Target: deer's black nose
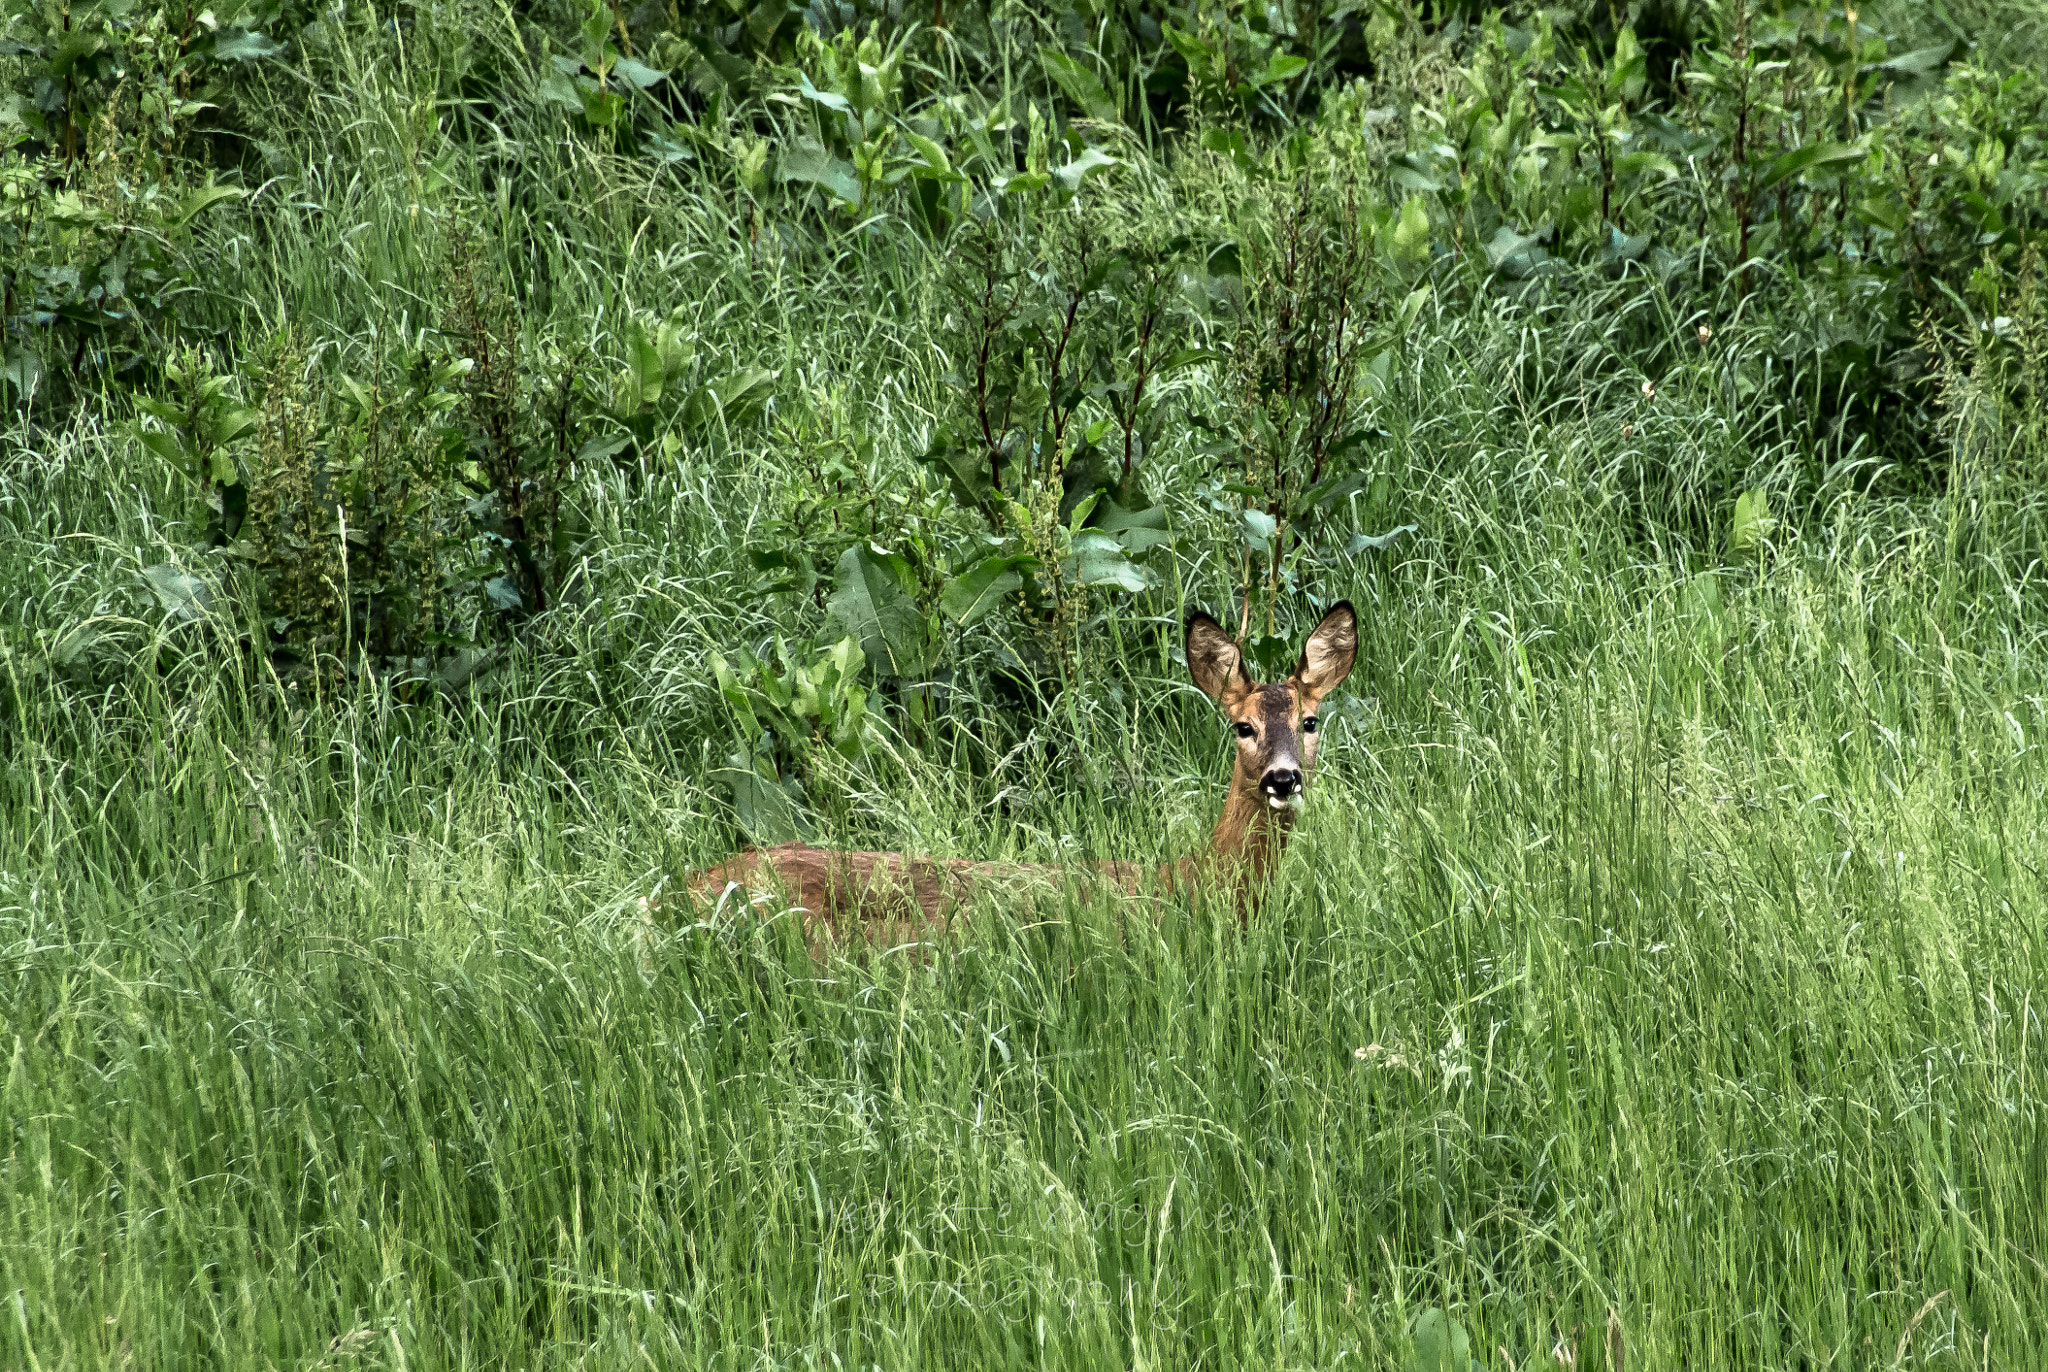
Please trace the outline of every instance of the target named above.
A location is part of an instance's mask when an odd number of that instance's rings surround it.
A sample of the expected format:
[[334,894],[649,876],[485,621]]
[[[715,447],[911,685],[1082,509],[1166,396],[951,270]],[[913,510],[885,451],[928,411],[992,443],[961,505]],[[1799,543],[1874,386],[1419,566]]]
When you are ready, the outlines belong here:
[[1261,790],[1277,798],[1287,798],[1299,792],[1302,786],[1302,775],[1299,770],[1282,767],[1267,771],[1262,779]]

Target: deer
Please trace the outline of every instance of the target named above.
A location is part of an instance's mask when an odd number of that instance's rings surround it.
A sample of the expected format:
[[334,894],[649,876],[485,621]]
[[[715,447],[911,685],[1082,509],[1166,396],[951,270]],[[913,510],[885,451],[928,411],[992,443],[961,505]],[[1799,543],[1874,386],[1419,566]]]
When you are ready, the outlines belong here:
[[856,934],[883,946],[917,942],[948,926],[979,890],[1024,891],[1074,878],[1124,896],[1220,889],[1230,894],[1241,924],[1248,924],[1306,800],[1318,750],[1318,708],[1355,665],[1358,617],[1348,600],[1331,606],[1307,637],[1292,673],[1280,683],[1254,683],[1241,645],[1210,615],[1194,612],[1185,623],[1185,656],[1192,682],[1220,708],[1234,736],[1234,762],[1224,807],[1206,851],[1161,865],[1102,859],[1070,870],[1050,865],[916,857],[898,852],[833,850],[798,841],[744,850],[685,879],[683,886],[693,900],[712,908],[734,899],[799,913],[814,955],[822,959],[826,947]]

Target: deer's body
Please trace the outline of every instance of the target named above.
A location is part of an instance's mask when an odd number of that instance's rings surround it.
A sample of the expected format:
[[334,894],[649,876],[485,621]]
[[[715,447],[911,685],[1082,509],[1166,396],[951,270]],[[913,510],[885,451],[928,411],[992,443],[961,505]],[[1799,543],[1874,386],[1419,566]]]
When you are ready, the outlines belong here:
[[1069,870],[1049,865],[913,857],[898,852],[834,850],[792,841],[769,848],[745,850],[689,879],[689,891],[706,904],[768,901],[777,909],[802,910],[806,937],[814,944],[845,941],[851,934],[886,946],[927,937],[943,928],[970,903],[977,890],[1001,889],[1023,899],[1041,891],[1056,891],[1066,881],[1102,881],[1121,894],[1138,895],[1152,869],[1129,862],[1099,862]]
[[687,879],[690,895],[708,905],[774,903],[775,911],[800,910],[813,949],[854,936],[884,945],[918,940],[944,928],[980,892],[998,891],[1022,899],[1072,883],[1125,896],[1220,889],[1230,893],[1242,918],[1248,918],[1286,843],[1304,797],[1316,750],[1315,708],[1349,671],[1356,651],[1356,617],[1348,602],[1330,610],[1309,638],[1295,672],[1284,682],[1260,686],[1251,682],[1238,647],[1207,615],[1194,615],[1187,627],[1187,658],[1194,682],[1222,706],[1237,735],[1236,760],[1225,806],[1206,853],[1162,865],[1105,860],[1073,867],[913,857],[902,853],[834,850],[796,842],[743,851]]

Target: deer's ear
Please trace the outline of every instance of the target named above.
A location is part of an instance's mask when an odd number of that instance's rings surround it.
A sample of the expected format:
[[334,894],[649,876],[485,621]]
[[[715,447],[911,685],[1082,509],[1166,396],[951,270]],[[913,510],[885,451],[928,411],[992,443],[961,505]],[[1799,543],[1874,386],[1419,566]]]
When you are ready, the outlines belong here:
[[1318,703],[1348,675],[1355,662],[1357,646],[1357,618],[1351,603],[1344,601],[1331,608],[1307,638],[1294,676],[1308,705]]
[[1217,622],[1205,614],[1197,613],[1189,618],[1186,628],[1186,657],[1192,679],[1202,691],[1220,704],[1241,696],[1252,688],[1240,648]]

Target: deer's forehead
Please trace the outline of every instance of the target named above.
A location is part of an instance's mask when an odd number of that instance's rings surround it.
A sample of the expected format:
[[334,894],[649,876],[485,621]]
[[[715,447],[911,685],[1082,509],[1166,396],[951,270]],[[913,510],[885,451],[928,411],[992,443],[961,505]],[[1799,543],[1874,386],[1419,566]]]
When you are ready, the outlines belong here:
[[1233,718],[1249,723],[1290,724],[1298,710],[1299,700],[1297,691],[1292,683],[1280,683],[1253,687],[1229,712]]

